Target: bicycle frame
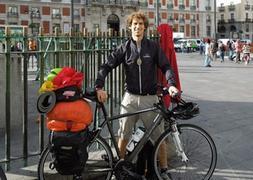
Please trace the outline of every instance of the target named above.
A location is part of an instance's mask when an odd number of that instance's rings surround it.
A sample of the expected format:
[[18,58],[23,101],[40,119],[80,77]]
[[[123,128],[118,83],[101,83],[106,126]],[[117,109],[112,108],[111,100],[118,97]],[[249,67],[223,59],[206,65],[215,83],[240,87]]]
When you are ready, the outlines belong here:
[[94,138],[98,135],[100,134],[100,133],[106,124],[107,125],[111,139],[116,151],[118,157],[119,159],[119,149],[116,140],[116,138],[113,132],[110,122],[125,117],[133,116],[139,114],[145,113],[150,111],[154,111],[158,110],[159,111],[157,115],[153,120],[153,123],[146,130],[144,135],[138,143],[131,154],[124,159],[127,161],[132,162],[142,149],[143,147],[147,142],[152,133],[156,127],[160,124],[164,117],[165,119],[169,121],[173,121],[174,122],[170,117],[171,117],[169,112],[164,106],[162,101],[160,97],[158,95],[159,99],[159,102],[154,104],[153,107],[146,108],[132,113],[126,113],[109,117],[108,118],[107,112],[103,103],[101,103],[97,102],[95,112],[97,108],[101,108],[104,116],[104,121],[96,127],[97,125],[95,120],[94,129],[96,132]]

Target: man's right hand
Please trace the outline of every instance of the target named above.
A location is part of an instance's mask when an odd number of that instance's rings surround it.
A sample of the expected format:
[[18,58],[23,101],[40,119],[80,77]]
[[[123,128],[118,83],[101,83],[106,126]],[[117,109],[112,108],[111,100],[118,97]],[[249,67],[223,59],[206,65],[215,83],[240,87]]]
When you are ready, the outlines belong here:
[[108,97],[107,92],[101,89],[98,89],[97,91],[97,95],[98,101],[104,103],[107,99]]

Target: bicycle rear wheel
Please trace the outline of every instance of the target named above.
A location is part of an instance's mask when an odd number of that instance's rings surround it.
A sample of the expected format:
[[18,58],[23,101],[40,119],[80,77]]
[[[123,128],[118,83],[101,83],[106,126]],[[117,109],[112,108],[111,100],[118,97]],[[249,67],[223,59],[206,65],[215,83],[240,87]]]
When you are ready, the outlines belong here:
[[0,167],[0,180],[7,180],[5,173],[1,166]]
[[[89,156],[87,161],[82,176],[84,180],[92,180],[96,179],[101,180],[108,180],[111,178],[113,171],[112,172],[113,166],[113,157],[112,152],[108,144],[109,143],[106,143],[104,139],[100,137],[98,137],[89,145],[88,150],[88,152]],[[41,180],[73,180],[73,175],[68,176],[64,175],[60,175],[56,170],[57,169],[50,169],[50,162],[53,162],[49,147],[47,147],[42,153],[39,161],[38,170],[38,179]]]
[[173,180],[208,180],[212,175],[215,169],[217,161],[217,151],[214,143],[210,135],[205,131],[199,127],[194,125],[188,124],[181,124],[183,125],[178,125],[179,137],[181,141],[184,151],[188,159],[188,162],[182,162],[182,158],[178,156],[171,134],[170,130],[165,131],[158,140],[154,148],[153,161],[154,159],[154,168],[158,179],[162,179],[161,175],[159,159],[159,149],[161,144],[164,143],[166,144],[167,158],[168,170]]

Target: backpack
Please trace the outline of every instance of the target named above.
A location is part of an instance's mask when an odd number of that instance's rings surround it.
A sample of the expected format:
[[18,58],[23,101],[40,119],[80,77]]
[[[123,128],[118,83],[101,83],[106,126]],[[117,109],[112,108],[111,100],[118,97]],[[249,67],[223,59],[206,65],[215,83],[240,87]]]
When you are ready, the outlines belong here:
[[88,129],[79,132],[75,132],[61,131],[63,132],[50,131],[49,138],[49,143],[50,151],[52,154],[52,160],[53,158],[52,166],[53,164],[52,169],[56,169],[59,174],[64,175],[81,175],[85,166],[88,156],[87,147],[89,143],[89,135],[88,137],[89,132]]

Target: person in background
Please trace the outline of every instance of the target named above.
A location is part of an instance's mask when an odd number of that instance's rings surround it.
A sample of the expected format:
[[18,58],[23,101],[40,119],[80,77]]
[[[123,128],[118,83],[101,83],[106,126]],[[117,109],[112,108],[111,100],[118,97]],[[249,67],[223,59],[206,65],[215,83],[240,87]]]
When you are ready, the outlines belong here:
[[224,61],[225,52],[226,48],[222,41],[219,41],[218,50],[219,48],[220,55],[219,55],[221,59],[221,62],[225,62]]
[[233,41],[232,40],[228,40],[227,43],[228,57],[228,59],[232,61],[233,60],[232,56],[233,58],[233,51],[234,53],[233,45]]
[[239,63],[241,61],[240,57],[241,49],[242,51],[241,46],[240,39],[237,39],[235,43],[235,52],[236,54],[235,63]]
[[[152,106],[156,102],[158,101],[157,92],[157,67],[159,67],[166,76],[169,88],[169,94],[173,96],[179,93],[178,89],[175,86],[174,74],[168,61],[165,55],[157,43],[150,40],[145,37],[145,31],[148,27],[148,18],[141,12],[133,12],[127,19],[127,27],[131,32],[131,39],[128,40],[115,49],[108,57],[106,62],[100,67],[95,84],[97,91],[97,97],[100,102],[105,102],[107,98],[107,93],[102,89],[104,86],[106,76],[107,78],[108,73],[121,64],[123,64],[125,69],[125,93],[121,105],[120,113],[134,112],[137,110]],[[126,146],[129,140],[136,122],[140,119],[145,127],[149,127],[152,123],[152,119],[156,116],[156,112],[152,112],[120,119],[119,126],[119,139],[118,144],[120,152],[120,158],[124,159],[126,152]],[[168,174],[167,156],[165,144],[162,144],[159,152],[160,158],[159,158],[162,174],[162,178],[166,180],[171,180],[169,172]],[[157,139],[164,130],[164,123],[161,123],[154,131],[151,136],[153,142]]]
[[242,49],[243,53],[243,58],[242,58],[245,63],[246,66],[249,62],[250,60],[250,51],[251,47],[250,46],[250,42],[247,42],[243,47]]
[[211,67],[211,50],[210,43],[211,43],[210,39],[207,39],[205,45],[205,53],[204,66],[207,67]]
[[218,43],[214,40],[213,39],[210,43],[211,55],[211,59],[214,61],[216,61],[216,55],[218,48]]
[[204,41],[201,41],[200,43],[199,52],[200,50],[200,55],[204,54],[204,50],[205,46]]

